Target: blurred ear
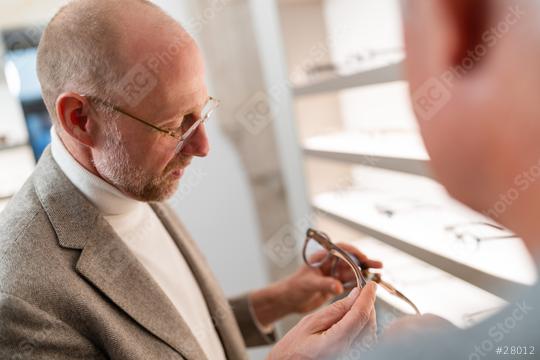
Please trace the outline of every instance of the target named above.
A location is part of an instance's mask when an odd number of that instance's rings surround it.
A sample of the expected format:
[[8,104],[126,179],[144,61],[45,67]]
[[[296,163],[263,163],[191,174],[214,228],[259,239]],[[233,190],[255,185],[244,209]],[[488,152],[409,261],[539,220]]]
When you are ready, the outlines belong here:
[[488,2],[494,0],[436,0],[443,3],[444,10],[449,20],[449,22],[454,29],[456,41],[454,45],[453,54],[450,61],[452,65],[458,65],[468,56],[469,51],[472,51],[483,42],[483,36],[486,31],[491,8]]
[[402,0],[402,4],[405,40],[407,51],[407,69],[412,88],[416,88],[430,78],[439,76],[461,62],[467,55],[469,50],[473,50],[482,40],[482,36],[489,17],[488,11],[490,7],[489,0]]

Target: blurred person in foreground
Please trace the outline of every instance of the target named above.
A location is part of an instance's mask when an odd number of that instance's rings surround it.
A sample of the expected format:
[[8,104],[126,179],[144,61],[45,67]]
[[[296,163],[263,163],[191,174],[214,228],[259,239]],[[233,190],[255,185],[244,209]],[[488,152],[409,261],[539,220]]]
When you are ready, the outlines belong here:
[[[488,215],[520,236],[537,265],[540,257],[540,225],[537,217],[540,211],[540,82],[540,0],[402,0],[407,55],[406,66],[413,105],[435,174],[451,195],[474,210]],[[515,300],[499,313],[467,330],[458,329],[433,316],[407,317],[394,323],[379,337],[379,344],[355,342],[340,355],[342,359],[403,360],[437,359],[460,360],[505,359],[540,359],[540,287],[537,283],[524,294],[514,294]],[[513,264],[499,264],[511,272]]]
[[[51,146],[46,149],[33,174],[0,215],[0,359],[190,359],[194,360],[247,359],[246,347],[271,344],[274,340],[273,323],[289,314],[311,312],[344,290],[341,280],[330,276],[328,271],[303,266],[295,274],[260,290],[227,301],[196,245],[171,209],[163,202],[174,194],[186,168],[194,157],[205,157],[210,149],[204,124],[217,102],[209,96],[205,83],[202,56],[195,42],[178,23],[151,2],[140,0],[76,0],[69,3],[58,12],[46,27],[38,49],[37,69],[44,100],[53,122]],[[346,299],[310,315],[291,336],[299,341],[280,348],[289,351],[296,349],[312,358],[321,358],[347,346],[345,340],[353,334],[374,333],[374,287],[371,283],[360,293],[356,291]],[[354,248],[349,248],[358,258],[376,268],[383,265],[366,258]],[[214,241],[236,241],[218,238]]]
[[[540,163],[540,104],[537,99],[540,91],[540,2],[532,0],[402,0],[407,56],[407,73],[413,105],[435,174],[451,195],[471,208],[492,218],[520,236],[538,267],[540,256],[540,226],[535,216],[540,213],[540,182],[538,178]],[[380,350],[372,354],[372,359],[394,359],[398,353],[400,359],[481,359],[540,358],[540,287],[538,282],[524,294],[513,294],[514,300],[501,312],[469,329],[445,331],[437,335],[422,332],[422,321],[403,321],[394,328]],[[512,264],[500,264],[512,272]]]

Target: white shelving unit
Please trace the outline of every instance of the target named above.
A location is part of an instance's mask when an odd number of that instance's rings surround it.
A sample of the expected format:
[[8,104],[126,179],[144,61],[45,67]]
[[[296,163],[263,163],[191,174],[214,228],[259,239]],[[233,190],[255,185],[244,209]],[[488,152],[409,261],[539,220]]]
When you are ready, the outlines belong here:
[[428,177],[432,176],[429,166],[429,158],[418,135],[413,133],[392,135],[374,135],[350,132],[340,133],[310,138],[304,142],[303,151],[305,155],[323,159],[374,167]]
[[[409,213],[397,214],[391,218],[377,209],[377,204],[392,201],[386,194],[373,191],[353,191],[319,194],[313,201],[314,207],[318,210],[340,222],[355,228],[363,233],[376,238],[388,244],[472,284],[505,298],[525,290],[526,286],[534,284],[536,271],[534,265],[521,241],[517,239],[492,240],[483,242],[476,248],[470,248],[467,244],[458,244],[452,234],[445,230],[445,225],[465,223],[463,221],[486,221],[479,215],[471,214],[468,210],[455,203],[448,202],[441,207],[441,203],[427,204],[424,209],[413,210]],[[503,264],[513,264],[510,272]]]
[[326,76],[322,79],[293,86],[293,92],[295,96],[300,96],[315,95],[330,92],[338,91],[357,87],[403,80],[402,70],[402,62],[366,69],[362,71],[353,72],[349,74],[331,74]]
[[[407,94],[403,68],[403,57],[373,59],[348,68],[340,66],[351,54],[366,53],[366,49],[399,48],[403,46],[398,1],[354,0],[285,0],[270,2],[251,0],[256,5],[265,4],[254,17],[258,39],[281,37],[282,42],[268,41],[259,44],[264,66],[271,80],[266,92],[275,100],[276,88],[281,101],[270,101],[278,110],[287,110],[286,116],[278,117],[275,126],[277,133],[286,135],[280,144],[286,177],[296,181],[288,190],[298,189],[298,181],[304,181],[310,192],[309,201],[317,216],[324,218],[325,232],[333,235],[329,222],[377,240],[374,242],[354,241],[364,253],[382,260],[390,273],[394,272],[397,282],[402,275],[397,264],[420,263],[420,274],[439,273],[438,281],[427,283],[421,276],[406,290],[414,296],[425,310],[440,314],[460,326],[466,326],[464,318],[487,316],[509,299],[536,281],[535,267],[522,242],[517,238],[479,242],[478,249],[465,251],[458,246],[454,235],[446,228],[451,225],[491,221],[452,200],[436,181],[430,169],[428,156],[416,127]],[[404,198],[427,206],[390,215],[381,210],[381,204],[399,207]],[[286,62],[276,68],[288,70],[289,77],[276,76],[275,67],[268,59],[272,57]],[[313,75],[313,68],[333,68],[333,72]],[[381,300],[399,309],[399,304],[381,293]],[[304,167],[298,167],[298,150],[303,155]],[[296,141],[291,141],[291,133],[296,133]],[[443,309],[440,304],[451,304]],[[334,238],[336,242],[346,239]]]

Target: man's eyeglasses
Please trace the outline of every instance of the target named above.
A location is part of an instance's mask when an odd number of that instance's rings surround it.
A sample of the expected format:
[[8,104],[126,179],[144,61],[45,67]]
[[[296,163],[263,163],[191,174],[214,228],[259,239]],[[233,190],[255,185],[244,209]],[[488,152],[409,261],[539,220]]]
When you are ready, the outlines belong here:
[[97,102],[109,107],[115,111],[141,123],[157,131],[165,134],[177,140],[178,142],[174,152],[180,153],[184,146],[189,140],[192,135],[196,132],[200,125],[205,124],[219,106],[220,105],[220,101],[212,97],[209,98],[199,114],[190,114],[183,117],[181,124],[177,129],[164,129],[133,115],[117,106],[93,96],[87,96],[91,100]]
[[[382,279],[381,274],[372,272],[355,256],[347,252],[335,245],[325,233],[310,228],[307,231],[303,249],[303,257],[306,264],[313,268],[318,268],[329,267],[331,276],[341,280],[347,290],[356,286],[362,288],[366,285],[368,280],[376,282],[383,288],[391,294],[398,297],[410,305],[414,310],[416,314],[421,314],[416,305],[406,296],[391,285]],[[353,281],[349,281],[341,274],[342,268],[347,268],[351,270],[354,275]]]
[[475,250],[479,248],[481,242],[495,240],[499,240],[516,238],[518,237],[504,228],[498,225],[487,222],[474,222],[450,225],[445,227],[445,231],[449,232],[456,240],[464,246],[469,249]]

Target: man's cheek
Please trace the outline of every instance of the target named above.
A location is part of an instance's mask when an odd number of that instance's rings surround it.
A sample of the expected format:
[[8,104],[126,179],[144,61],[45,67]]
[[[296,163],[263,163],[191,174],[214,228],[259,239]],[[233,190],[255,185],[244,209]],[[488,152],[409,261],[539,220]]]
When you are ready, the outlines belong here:
[[169,169],[166,168],[173,164],[175,156],[174,151],[170,151],[168,147],[163,145],[162,143],[154,142],[155,143],[147,144],[140,148],[144,163],[143,168],[154,172],[161,173]]

